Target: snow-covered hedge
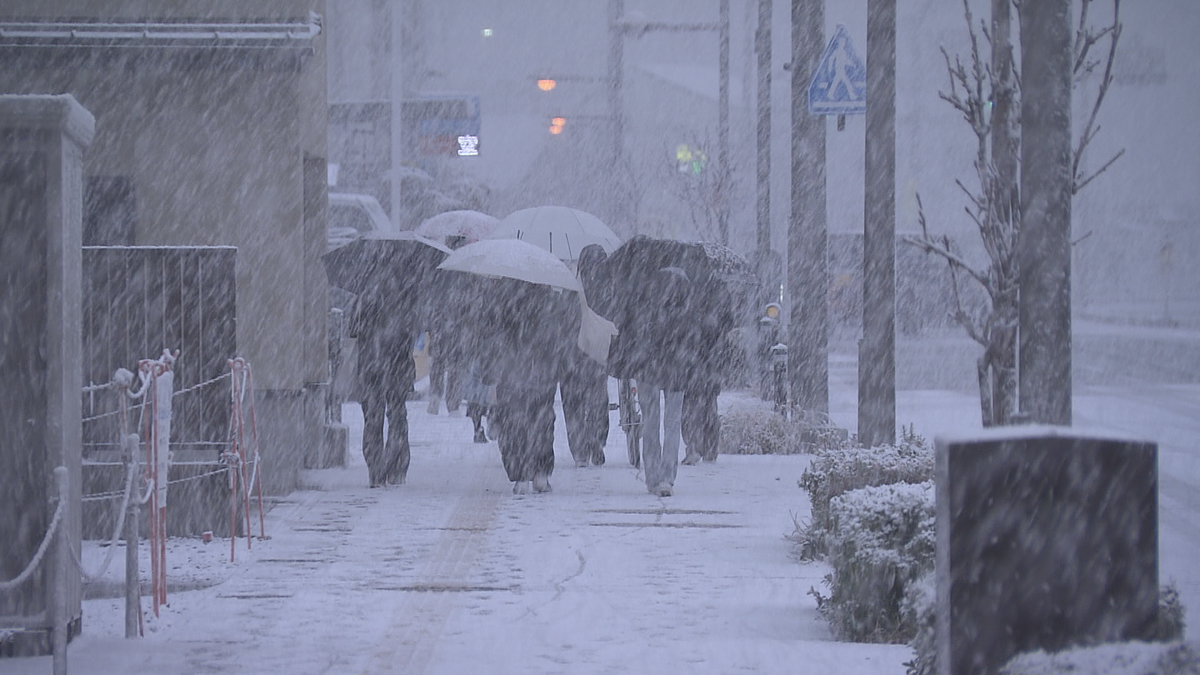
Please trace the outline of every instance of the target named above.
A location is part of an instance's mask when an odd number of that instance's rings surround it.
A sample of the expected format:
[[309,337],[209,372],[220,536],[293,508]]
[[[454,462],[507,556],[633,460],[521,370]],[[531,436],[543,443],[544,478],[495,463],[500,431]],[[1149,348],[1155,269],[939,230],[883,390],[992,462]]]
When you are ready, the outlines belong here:
[[721,416],[721,432],[719,450],[721,454],[781,455],[810,453],[824,449],[847,446],[847,432],[825,419],[816,419],[797,414],[786,417],[778,413],[764,410],[731,412]]
[[839,639],[869,642],[907,642],[915,633],[915,626],[901,614],[901,605],[908,587],[933,569],[936,550],[934,520],[935,495],[933,481],[917,484],[894,483],[852,490],[830,499],[829,524],[826,535],[828,561],[833,569],[824,581],[832,592],[827,598],[812,588],[809,592],[816,597],[819,611],[829,622]]
[[830,504],[832,499],[852,490],[895,483],[916,484],[934,480],[934,453],[923,438],[908,430],[897,445],[867,448],[844,445],[840,447],[825,447],[816,451],[816,456],[799,481],[799,485],[808,492],[811,506],[811,517],[807,523],[798,523],[796,531],[791,538],[796,543],[800,559],[812,559],[824,555],[828,547],[825,542],[830,524]]

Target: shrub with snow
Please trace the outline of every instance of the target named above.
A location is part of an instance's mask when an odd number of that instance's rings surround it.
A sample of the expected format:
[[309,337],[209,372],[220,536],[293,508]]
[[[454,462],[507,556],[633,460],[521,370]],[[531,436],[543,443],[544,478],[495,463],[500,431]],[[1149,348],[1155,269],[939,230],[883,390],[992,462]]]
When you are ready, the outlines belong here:
[[811,559],[823,556],[827,548],[825,541],[830,523],[830,503],[832,499],[849,491],[867,487],[897,483],[916,484],[934,480],[934,452],[922,437],[906,429],[898,445],[867,448],[844,445],[840,447],[825,447],[818,450],[814,459],[802,475],[798,485],[809,493],[811,508],[811,517],[808,523],[799,523],[791,539],[796,543],[800,559]]
[[720,454],[782,455],[803,454],[847,445],[848,436],[845,430],[837,427],[828,418],[793,414],[786,416],[767,410],[731,412],[721,416],[721,432],[719,450]]
[[932,481],[917,484],[894,483],[851,490],[830,500],[827,559],[833,569],[825,580],[832,593],[827,597],[810,588],[817,600],[819,612],[829,621],[834,632],[840,639],[869,642],[906,642],[914,636],[915,626],[905,621],[900,609],[907,587],[933,569],[935,555],[934,488]]

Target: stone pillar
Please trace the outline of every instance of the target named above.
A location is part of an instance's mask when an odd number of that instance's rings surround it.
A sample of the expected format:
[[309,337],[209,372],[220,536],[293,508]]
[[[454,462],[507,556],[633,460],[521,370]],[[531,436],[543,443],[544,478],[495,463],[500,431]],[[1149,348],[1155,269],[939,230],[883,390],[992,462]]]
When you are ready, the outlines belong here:
[[[25,570],[46,535],[57,503],[54,469],[62,465],[67,470],[69,495],[60,525],[78,552],[81,540],[81,459],[82,455],[81,276],[83,153],[93,138],[94,118],[71,96],[4,96],[0,96],[0,293],[0,369],[4,404],[0,406],[0,515],[0,580],[9,581]],[[53,583],[54,549],[50,548],[28,580],[12,591],[0,591],[0,628],[20,629],[8,649],[20,654],[47,654],[50,649],[52,607],[65,596],[70,636],[80,631],[82,590],[79,574],[71,575],[63,588]]]
[[1075,645],[1148,638],[1156,620],[1158,604],[1157,447],[1155,443],[1081,435],[1069,429],[1050,427],[1005,427],[960,442],[938,439],[936,452],[937,602],[937,672],[941,675],[990,675],[1015,654],[1035,650],[1055,651]]

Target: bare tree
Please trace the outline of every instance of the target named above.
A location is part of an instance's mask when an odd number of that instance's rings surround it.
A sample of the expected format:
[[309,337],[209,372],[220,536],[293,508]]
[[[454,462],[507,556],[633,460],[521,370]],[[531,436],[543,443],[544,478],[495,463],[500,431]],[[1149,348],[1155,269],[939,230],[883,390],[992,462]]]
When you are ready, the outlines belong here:
[[[1016,354],[1020,308],[1017,245],[1022,223],[1019,192],[1020,120],[1020,79],[1013,66],[1012,7],[1020,11],[1020,0],[992,0],[992,22],[975,22],[968,0],[963,1],[971,48],[966,63],[942,49],[950,83],[949,92],[939,92],[939,96],[961,114],[975,136],[975,187],[955,180],[968,199],[965,211],[978,230],[989,261],[985,268],[971,264],[953,245],[948,236],[929,233],[921,198],[917,196],[921,234],[902,236],[904,242],[947,260],[956,304],[953,317],[984,350],[977,363],[983,426],[1009,424],[1017,410],[1018,376]],[[1100,129],[1095,120],[1112,81],[1112,70],[1121,29],[1119,18],[1120,0],[1112,0],[1112,23],[1098,30],[1089,23],[1089,8],[1095,0],[1082,0],[1072,63],[1077,84],[1104,63],[1103,76],[1089,115],[1072,153],[1072,195],[1109,168],[1123,152],[1118,153],[1093,173],[1084,175],[1080,159]],[[986,297],[983,306],[968,307],[958,283],[963,276],[980,284]],[[1106,39],[1108,50],[1103,60],[1092,57],[1095,46]],[[984,58],[980,35],[986,41],[991,59]]]

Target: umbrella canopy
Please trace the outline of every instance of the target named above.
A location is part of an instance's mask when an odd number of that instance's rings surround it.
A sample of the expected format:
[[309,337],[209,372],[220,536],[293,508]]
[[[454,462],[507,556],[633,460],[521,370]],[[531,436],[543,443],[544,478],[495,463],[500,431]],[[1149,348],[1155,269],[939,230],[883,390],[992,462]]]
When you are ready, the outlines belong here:
[[620,278],[628,278],[654,274],[657,270],[668,267],[679,268],[694,280],[701,277],[710,276],[727,283],[736,282],[753,282],[756,278],[753,265],[744,257],[723,245],[707,242],[689,242],[638,235],[625,242],[615,251],[611,253],[604,264]]
[[447,237],[463,237],[470,243],[486,238],[495,228],[499,222],[498,218],[478,211],[470,210],[455,210],[443,212],[428,219],[415,229],[415,233],[430,238],[441,240]]
[[598,244],[607,252],[613,252],[621,243],[620,238],[597,217],[584,211],[562,206],[538,206],[517,211],[503,218],[490,235],[490,239],[519,239],[533,244],[553,254],[561,260],[570,261],[578,259],[581,249],[590,244]]
[[562,261],[547,251],[525,241],[514,239],[488,239],[467,245],[453,252],[439,265],[437,269],[464,272],[494,278],[506,278],[573,291],[582,290],[576,277]]
[[611,297],[595,306],[612,319],[620,307],[636,303],[647,290],[655,286],[654,275],[663,268],[678,268],[684,272],[701,295],[699,299],[704,305],[715,306],[726,303],[731,307],[736,308],[752,303],[758,280],[752,264],[743,256],[720,244],[671,240],[639,235],[628,240],[597,266],[598,281]]
[[417,287],[432,275],[433,270],[450,254],[450,248],[409,231],[397,233],[373,232],[323,255],[322,259],[331,285],[357,295],[361,294],[373,287],[385,287],[391,291]]

